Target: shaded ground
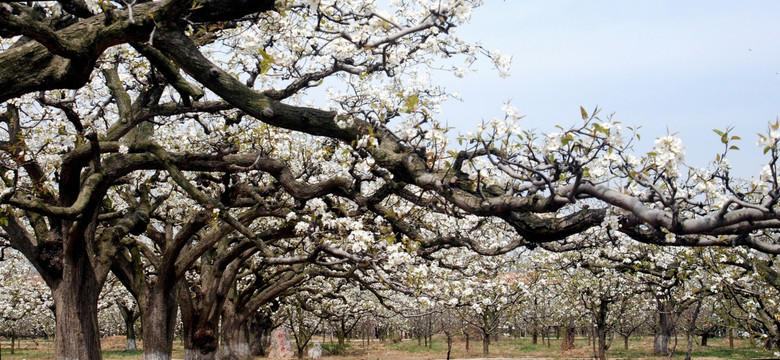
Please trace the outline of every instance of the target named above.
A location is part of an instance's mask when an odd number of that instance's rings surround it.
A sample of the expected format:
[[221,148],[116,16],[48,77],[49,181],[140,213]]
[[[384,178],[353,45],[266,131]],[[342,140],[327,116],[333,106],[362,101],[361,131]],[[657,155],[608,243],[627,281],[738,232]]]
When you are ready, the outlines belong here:
[[[549,348],[546,343],[532,344],[530,339],[502,339],[491,344],[490,353],[487,357],[482,354],[482,345],[480,341],[470,341],[470,351],[466,351],[465,340],[459,339],[453,346],[452,359],[484,360],[551,359],[592,358],[593,350],[588,344],[587,339],[577,339],[575,350],[560,352],[560,342],[552,338]],[[340,356],[326,355],[322,360],[437,360],[446,358],[446,343],[443,339],[435,337],[431,347],[418,344],[417,340],[408,340],[395,344],[372,341],[368,343],[357,340],[352,341],[344,354]],[[772,353],[764,351],[747,340],[736,340],[734,349],[729,349],[726,339],[710,339],[710,346],[705,347],[695,346],[693,357],[700,360],[723,359],[744,359],[772,357]],[[3,338],[0,342],[2,346],[0,358],[37,360],[52,359],[53,342],[44,340],[25,340],[17,345],[16,354],[10,355],[10,341]],[[664,357],[655,357],[651,355],[652,339],[648,337],[631,339],[629,352],[624,351],[622,342],[615,341],[608,354],[610,358],[665,359]],[[125,343],[124,337],[117,336],[103,339],[104,359],[110,360],[127,359],[142,359],[141,351],[128,353],[124,351]],[[681,337],[678,341],[675,357],[684,357],[685,341]],[[183,359],[182,345],[178,340],[175,344],[174,359]],[[329,339],[317,337],[316,340],[328,347]]]

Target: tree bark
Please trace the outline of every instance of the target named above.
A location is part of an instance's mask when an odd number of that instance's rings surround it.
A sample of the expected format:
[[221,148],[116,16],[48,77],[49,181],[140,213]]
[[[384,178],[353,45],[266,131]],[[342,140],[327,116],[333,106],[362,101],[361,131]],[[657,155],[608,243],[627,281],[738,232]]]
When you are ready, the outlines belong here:
[[699,314],[702,303],[701,298],[697,303],[693,314],[692,314],[687,333],[687,344],[686,355],[685,360],[690,360],[692,355],[694,336],[695,324]]
[[117,306],[123,319],[125,323],[126,345],[126,351],[136,351],[137,349],[135,326],[135,323],[138,318],[137,312],[125,306],[121,302],[117,302]]
[[[345,343],[346,333],[340,329],[336,331],[336,333],[338,341],[337,343],[336,354],[343,354],[345,351]],[[418,339],[419,341],[419,336]]]
[[490,339],[490,335],[487,331],[483,329],[482,334],[483,354],[484,355],[488,355],[489,353]]
[[596,330],[595,328],[596,335],[594,340],[597,344],[597,357],[601,360],[606,360],[606,352],[609,346],[607,343],[607,319],[609,302],[602,299],[598,309],[596,323]]
[[729,328],[728,330],[728,334],[729,348],[732,349],[734,348],[734,330],[733,328]]
[[656,333],[654,336],[654,344],[653,353],[656,355],[666,355],[668,354],[670,335],[666,333]]
[[217,324],[204,323],[198,324],[187,324],[185,321],[184,328],[184,338],[185,360],[217,360],[218,339]]
[[235,309],[231,301],[226,301],[223,306],[222,315],[222,326],[221,330],[223,341],[220,347],[219,356],[220,360],[244,360],[252,358],[247,323],[237,318]]
[[130,317],[125,318],[126,336],[126,351],[136,351],[137,347],[135,327],[135,319],[134,314],[130,314]]
[[658,306],[658,317],[655,329],[653,353],[656,355],[667,355],[669,351],[669,341],[673,332],[673,328],[674,326],[672,316],[669,310],[669,306],[663,303]]
[[101,359],[100,335],[98,323],[98,315],[97,302],[103,284],[98,280],[90,262],[89,255],[81,242],[76,242],[73,249],[69,249],[63,255],[61,280],[53,290],[53,297],[55,305],[56,322],[55,333],[55,359]]
[[248,332],[245,325],[242,324],[225,326],[224,321],[222,332],[224,341],[220,348],[219,358],[222,360],[239,360],[252,359]]
[[563,337],[561,345],[561,350],[566,351],[574,349],[575,330],[574,326],[568,325],[561,328]]
[[143,330],[144,360],[170,360],[173,348],[174,332],[177,321],[177,312],[178,306],[176,298],[176,291],[160,284],[156,284],[150,287],[142,315],[143,319],[142,324]]
[[452,347],[452,334],[451,332],[447,330],[443,330],[445,334],[447,343],[447,360],[450,360]]
[[268,334],[269,330],[272,325],[270,317],[264,314],[257,313],[253,316],[249,325],[250,327],[250,348],[252,356],[266,356],[263,341],[264,335]]
[[184,343],[185,351],[185,360],[217,360],[218,339],[216,329],[215,329],[205,326],[195,329],[185,330],[185,339]]

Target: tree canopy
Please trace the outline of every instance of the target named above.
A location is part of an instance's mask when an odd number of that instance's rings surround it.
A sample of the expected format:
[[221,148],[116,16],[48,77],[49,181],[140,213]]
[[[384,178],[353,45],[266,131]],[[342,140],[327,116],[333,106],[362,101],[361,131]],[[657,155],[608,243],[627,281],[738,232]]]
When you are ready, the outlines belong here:
[[[620,247],[612,238],[623,235],[639,242],[667,246],[741,246],[772,254],[780,253],[774,232],[780,223],[775,207],[780,194],[777,175],[779,123],[772,124],[760,143],[768,157],[765,171],[752,181],[732,178],[726,158],[738,136],[718,130],[725,149],[707,169],[684,167],[684,146],[672,135],[657,138],[653,151],[638,155],[631,146],[639,134],[595,110],[581,109],[582,125],[543,135],[521,127],[519,111],[506,105],[504,118],[482,123],[472,132],[455,137],[437,118],[437,109],[452,95],[429,80],[432,69],[462,74],[463,67],[445,68],[443,59],[460,58],[468,65],[477,57],[489,58],[500,73],[506,72],[510,57],[460,40],[454,33],[481,1],[279,1],[203,0],[125,1],[61,0],[0,3],[0,99],[4,134],[0,142],[2,225],[5,241],[30,261],[54,294],[58,358],[98,358],[97,296],[111,271],[138,300],[146,323],[175,318],[176,303],[188,304],[182,315],[192,331],[190,341],[203,352],[213,350],[218,313],[226,302],[246,311],[237,317],[242,322],[291,287],[301,286],[314,277],[351,278],[379,296],[384,289],[407,290],[394,268],[413,255],[440,267],[464,267],[458,248],[478,255],[501,255],[523,247],[562,251],[598,247]],[[172,329],[159,323],[159,342],[145,357],[169,358]]]

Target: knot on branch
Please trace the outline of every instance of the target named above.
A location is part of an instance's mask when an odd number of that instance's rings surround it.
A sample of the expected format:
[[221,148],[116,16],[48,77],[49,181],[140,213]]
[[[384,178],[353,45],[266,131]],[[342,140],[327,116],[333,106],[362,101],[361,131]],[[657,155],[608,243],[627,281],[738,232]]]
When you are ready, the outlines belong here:
[[62,259],[63,253],[62,242],[43,242],[36,248],[37,258],[41,265],[47,269],[56,273],[62,272],[63,267]]
[[195,333],[193,337],[193,344],[204,354],[216,351],[218,346],[217,337],[215,333],[212,329],[204,328],[199,328]]

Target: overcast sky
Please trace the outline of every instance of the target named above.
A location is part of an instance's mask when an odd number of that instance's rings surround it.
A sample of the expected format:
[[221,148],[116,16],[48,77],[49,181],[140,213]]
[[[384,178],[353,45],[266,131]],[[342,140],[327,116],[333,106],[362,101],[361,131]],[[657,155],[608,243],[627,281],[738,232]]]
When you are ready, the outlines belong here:
[[482,120],[502,116],[501,105],[508,100],[524,115],[523,127],[552,132],[554,123],[568,127],[580,121],[579,106],[584,106],[589,111],[598,105],[605,115],[614,112],[614,119],[628,125],[642,125],[643,144],[639,148],[645,152],[652,144],[651,138],[677,132],[685,143],[688,163],[702,168],[721,148],[718,138],[711,129],[732,126],[743,139],[738,145],[743,149],[730,158],[737,174],[747,177],[756,175],[765,161],[756,145],[757,134],[780,114],[780,1],[639,1],[489,0],[486,5],[475,10],[470,23],[458,29],[457,34],[465,39],[479,41],[488,49],[499,49],[513,56],[512,76],[501,80],[485,61],[480,64],[480,72],[462,79],[440,78],[446,87],[463,95],[464,103],[451,102],[445,105],[443,117],[461,132],[471,130]]

